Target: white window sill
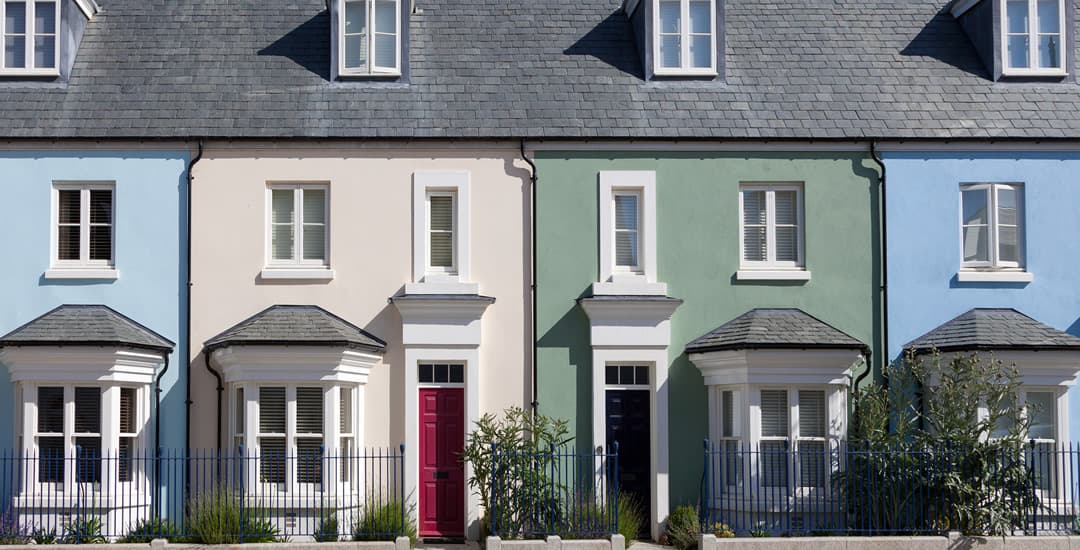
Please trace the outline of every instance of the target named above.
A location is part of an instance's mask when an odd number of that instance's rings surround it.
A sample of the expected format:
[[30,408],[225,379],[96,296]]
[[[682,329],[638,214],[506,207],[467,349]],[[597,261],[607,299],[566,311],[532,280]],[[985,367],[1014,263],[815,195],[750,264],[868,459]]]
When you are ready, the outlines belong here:
[[741,269],[736,272],[736,280],[743,281],[807,281],[811,280],[811,272],[807,270],[776,270],[754,269]]
[[334,270],[327,268],[284,268],[276,267],[272,268],[268,267],[263,269],[260,273],[260,279],[270,281],[329,281],[334,279],[335,274]]
[[87,267],[85,268],[55,268],[47,270],[43,276],[46,280],[118,280],[119,274],[115,268],[101,268]]
[[677,76],[714,77],[718,75],[718,71],[712,68],[669,68],[656,67],[654,71],[654,75],[663,77],[670,76]]
[[1006,77],[1062,77],[1067,76],[1067,71],[1064,69],[1027,69],[1007,68],[1002,70],[1002,75]]
[[461,282],[454,280],[438,280],[428,281],[426,277],[424,282],[416,283],[405,283],[405,295],[444,295],[455,294],[470,295],[479,293],[479,287],[477,283]]
[[0,76],[27,77],[56,77],[60,76],[59,69],[35,69],[13,68],[7,68],[5,69],[0,69]]
[[640,276],[629,279],[622,276],[615,276],[612,281],[604,282],[597,282],[592,284],[592,292],[594,296],[608,295],[621,296],[667,296],[667,283],[648,282],[644,276]]
[[962,270],[957,273],[957,282],[987,282],[1010,283],[1029,283],[1033,281],[1033,274],[1025,271],[976,271]]

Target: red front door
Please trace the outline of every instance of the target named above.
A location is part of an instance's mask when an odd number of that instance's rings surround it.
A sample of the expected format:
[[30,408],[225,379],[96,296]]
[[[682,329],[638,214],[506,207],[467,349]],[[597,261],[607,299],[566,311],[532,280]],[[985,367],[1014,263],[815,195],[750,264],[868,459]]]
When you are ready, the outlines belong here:
[[465,431],[464,420],[464,390],[460,388],[424,388],[419,393],[420,423],[419,454],[420,458],[419,535],[431,537],[464,537],[465,519],[465,488],[464,467],[459,458],[464,446]]

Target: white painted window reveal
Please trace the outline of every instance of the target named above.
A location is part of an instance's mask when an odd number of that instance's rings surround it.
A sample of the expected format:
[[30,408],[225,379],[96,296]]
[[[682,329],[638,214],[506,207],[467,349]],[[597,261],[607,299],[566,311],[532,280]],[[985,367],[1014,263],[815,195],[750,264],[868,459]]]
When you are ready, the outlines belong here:
[[1064,0],[1003,0],[1002,35],[1003,68],[1006,75],[1045,75],[1049,76],[1065,74],[1066,44]]
[[973,184],[961,186],[961,244],[963,269],[1007,269],[1018,270],[1023,267],[1023,186],[1019,184],[994,184]]
[[659,75],[716,75],[716,0],[659,0],[655,13],[654,24],[656,28],[654,54],[656,60],[654,72]]
[[59,57],[58,31],[60,22],[60,2],[56,0],[6,0],[0,3],[0,22],[2,22],[2,45],[3,53],[0,74],[19,75],[58,75]]
[[339,55],[341,60],[340,73],[346,75],[400,75],[401,39],[400,0],[339,0],[341,8],[340,48]]

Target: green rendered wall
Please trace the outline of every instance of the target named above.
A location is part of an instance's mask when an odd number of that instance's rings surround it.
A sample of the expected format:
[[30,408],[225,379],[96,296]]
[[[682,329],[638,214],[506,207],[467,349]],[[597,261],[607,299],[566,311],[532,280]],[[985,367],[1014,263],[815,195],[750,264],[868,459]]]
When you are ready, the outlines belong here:
[[[762,307],[797,307],[869,344],[878,358],[879,341],[878,176],[876,166],[865,153],[711,153],[559,152],[537,152],[538,396],[540,413],[568,419],[583,451],[591,441],[591,356],[588,318],[575,300],[590,294],[599,272],[598,172],[606,170],[655,170],[657,175],[657,239],[658,279],[668,285],[668,295],[685,300],[672,317],[669,360],[670,476],[671,506],[697,502],[702,468],[702,441],[707,435],[707,401],[703,379],[682,350],[688,342],[751,309]],[[737,282],[733,279],[739,263],[738,187],[741,182],[800,182],[804,183],[805,258],[813,279],[804,283]]]

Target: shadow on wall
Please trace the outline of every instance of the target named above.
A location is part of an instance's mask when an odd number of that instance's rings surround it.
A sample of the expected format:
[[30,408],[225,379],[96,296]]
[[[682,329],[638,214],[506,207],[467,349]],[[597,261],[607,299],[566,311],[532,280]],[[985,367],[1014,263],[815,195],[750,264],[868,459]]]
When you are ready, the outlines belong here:
[[[563,391],[572,391],[575,396],[576,415],[567,410],[556,416],[566,418],[573,417],[576,424],[573,428],[576,435],[575,442],[578,447],[577,452],[591,452],[592,430],[591,406],[592,358],[589,336],[590,328],[588,317],[579,305],[571,308],[542,335],[538,339],[538,348],[563,349],[568,352],[568,363],[565,368],[573,369],[573,373],[540,373],[541,377],[548,376],[549,380],[539,382],[540,386],[550,393],[563,384],[572,384],[571,388],[562,387]],[[591,284],[580,292],[578,298],[591,296]],[[542,392],[539,400],[545,399]],[[546,414],[553,415],[550,409]]]
[[328,82],[330,81],[330,15],[328,10],[324,10],[267,46],[257,52],[258,56],[282,57],[287,58]]
[[[377,368],[387,369],[388,389],[390,398],[388,402],[390,408],[387,412],[387,445],[394,446],[405,441],[405,423],[406,413],[404,409],[405,381],[404,358],[405,351],[402,343],[402,321],[399,313],[394,305],[388,302],[363,328],[387,343],[387,351]],[[392,294],[399,295],[404,292],[404,285]],[[371,442],[370,436],[366,436]]]
[[570,56],[588,56],[599,60],[626,74],[640,79],[644,78],[636,44],[633,38],[633,32],[630,22],[622,12],[611,14],[595,27],[589,31],[563,53]]
[[670,363],[668,375],[669,423],[669,441],[658,444],[669,444],[669,492],[672,505],[696,502],[698,496],[703,473],[703,441],[708,435],[708,413],[707,390],[700,372],[692,363],[686,353],[681,353]]
[[979,57],[974,45],[970,41],[960,24],[952,15],[946,4],[922,29],[900,53],[903,57],[930,57],[978,77],[986,79],[990,78],[989,72]]

